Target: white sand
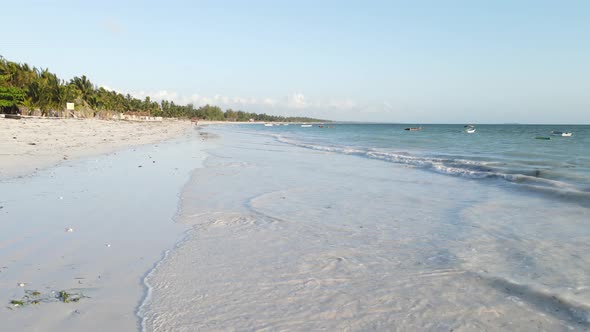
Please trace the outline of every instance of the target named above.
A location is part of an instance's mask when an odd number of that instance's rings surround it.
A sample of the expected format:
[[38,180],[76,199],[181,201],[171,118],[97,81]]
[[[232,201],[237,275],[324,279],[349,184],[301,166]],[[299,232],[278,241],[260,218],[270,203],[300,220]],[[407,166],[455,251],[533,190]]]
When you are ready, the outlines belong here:
[[89,119],[51,119],[29,118],[19,120],[0,118],[0,178],[22,175],[59,163],[60,161],[110,152],[134,145],[140,145],[157,142],[179,136],[195,125],[188,121],[166,120],[162,122],[146,122],[112,121]]
[[[194,168],[200,167],[205,156],[202,150],[206,143],[190,122],[141,123],[88,120],[52,120],[30,119],[20,121],[0,119],[1,176],[0,184],[0,331],[133,331],[140,327],[135,311],[145,295],[144,276],[162,256],[164,251],[170,249],[182,238],[185,227],[174,223],[180,192]],[[24,300],[28,292],[38,291],[41,303],[18,307],[11,305],[10,300]],[[62,290],[87,296],[78,302],[62,303],[55,297]],[[40,169],[28,176],[16,177],[36,168]],[[162,142],[158,141],[175,136],[180,137]],[[114,153],[97,155],[117,149]]]

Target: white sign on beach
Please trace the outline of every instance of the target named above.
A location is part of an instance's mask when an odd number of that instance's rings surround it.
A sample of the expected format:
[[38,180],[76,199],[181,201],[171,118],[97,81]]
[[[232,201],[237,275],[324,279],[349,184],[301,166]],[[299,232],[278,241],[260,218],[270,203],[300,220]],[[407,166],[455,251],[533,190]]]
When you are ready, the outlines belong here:
[[74,110],[74,103],[66,103],[66,109],[69,110]]

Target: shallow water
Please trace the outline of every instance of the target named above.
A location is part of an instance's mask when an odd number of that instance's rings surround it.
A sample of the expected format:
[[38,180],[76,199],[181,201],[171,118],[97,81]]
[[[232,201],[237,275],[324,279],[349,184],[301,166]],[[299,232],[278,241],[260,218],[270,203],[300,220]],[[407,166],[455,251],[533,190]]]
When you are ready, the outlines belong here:
[[242,127],[212,127],[208,130],[219,135],[204,168],[196,170],[182,197],[182,222],[193,227],[189,234],[147,278],[152,294],[139,311],[146,331],[245,330],[530,330],[551,331],[586,330],[590,328],[590,275],[589,267],[590,210],[586,204],[520,189],[511,182],[496,179],[474,180],[470,177],[450,176],[413,165],[363,157],[342,151],[304,147],[285,138]]
[[[0,331],[130,331],[138,329],[139,323],[136,311],[144,296],[145,288],[142,282],[144,276],[162,256],[163,251],[172,247],[181,237],[187,226],[174,223],[173,218],[178,208],[179,194],[194,168],[201,166],[205,156],[199,150],[202,142],[189,136],[163,143],[146,145],[107,155],[67,161],[58,166],[43,170],[29,176],[0,180],[0,293]],[[26,291],[38,291],[47,303],[18,308],[9,305],[10,300],[21,300]],[[54,296],[62,290],[87,296],[76,303],[57,303]]]
[[[254,131],[262,135],[272,135],[282,142],[313,149],[354,155],[428,169],[439,173],[477,179],[501,179],[512,183],[524,189],[576,201],[581,204],[590,205],[590,126],[558,125],[479,125],[474,134],[466,134],[462,125],[427,125],[420,131],[404,131],[405,125],[381,124],[337,124],[331,126],[304,128],[297,126],[278,126],[270,127],[248,126],[249,131]],[[552,130],[557,130],[573,132],[573,137],[564,137],[551,135]],[[548,140],[537,140],[537,136],[551,138]]]

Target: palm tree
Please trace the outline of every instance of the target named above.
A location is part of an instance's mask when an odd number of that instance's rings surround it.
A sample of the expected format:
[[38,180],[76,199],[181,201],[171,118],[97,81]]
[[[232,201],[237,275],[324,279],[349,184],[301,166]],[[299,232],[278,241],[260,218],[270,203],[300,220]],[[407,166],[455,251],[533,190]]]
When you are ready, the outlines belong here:
[[90,100],[92,95],[93,94],[95,89],[93,84],[89,81],[85,75],[81,76],[83,77],[74,77],[71,82],[76,88],[80,91],[82,99],[88,103],[89,103]]

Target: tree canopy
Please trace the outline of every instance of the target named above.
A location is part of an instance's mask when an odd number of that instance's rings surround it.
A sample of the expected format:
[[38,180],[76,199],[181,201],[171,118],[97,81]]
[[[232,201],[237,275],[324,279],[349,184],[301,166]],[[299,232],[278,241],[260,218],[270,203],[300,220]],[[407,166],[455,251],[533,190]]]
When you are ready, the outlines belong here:
[[18,105],[23,103],[25,99],[26,94],[22,89],[14,87],[0,87],[0,109],[4,109],[11,110],[15,108]]
[[197,118],[216,121],[248,121],[252,119],[256,121],[312,122],[321,120],[304,117],[287,117],[244,112],[240,110],[236,111],[229,109],[224,112],[219,106],[206,105],[195,108],[192,104],[184,105],[177,105],[172,101],[164,100],[160,102],[152,101],[149,96],[142,100],[134,97],[129,94],[124,95],[95,85],[84,75],[67,81],[59,78],[48,70],[9,61],[0,56],[0,112],[11,111],[19,107],[29,110],[39,110],[43,115],[47,115],[49,111],[64,111],[68,102],[74,102],[76,106],[95,111],[108,111],[121,113],[132,112],[138,112],[154,116],[185,118]]

